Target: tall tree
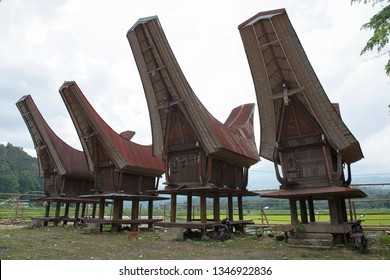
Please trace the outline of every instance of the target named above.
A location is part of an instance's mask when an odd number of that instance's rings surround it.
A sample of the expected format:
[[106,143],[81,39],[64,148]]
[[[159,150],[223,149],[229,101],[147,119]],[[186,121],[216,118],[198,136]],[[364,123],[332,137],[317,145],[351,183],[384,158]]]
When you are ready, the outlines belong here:
[[[372,17],[371,17],[370,21],[364,24],[361,29],[369,30],[373,30],[373,34],[371,38],[367,41],[366,45],[361,52],[361,55],[365,53],[374,49],[381,55],[390,55],[390,48],[385,49],[389,42],[390,32],[390,0],[363,0],[364,4],[368,4],[369,3],[373,6],[382,3],[382,9]],[[386,74],[390,76],[390,58],[385,66]],[[351,0],[351,4],[356,3],[354,2],[360,3],[363,1],[361,0]]]

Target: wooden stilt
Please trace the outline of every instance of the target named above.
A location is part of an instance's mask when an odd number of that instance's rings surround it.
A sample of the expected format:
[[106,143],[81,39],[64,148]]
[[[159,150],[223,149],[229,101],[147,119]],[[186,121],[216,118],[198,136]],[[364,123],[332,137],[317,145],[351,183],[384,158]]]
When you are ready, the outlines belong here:
[[71,203],[67,202],[65,204],[64,216],[65,218],[63,222],[63,225],[67,225],[67,220],[65,219],[67,219],[69,215],[69,210],[70,204]]
[[172,223],[176,222],[176,215],[177,199],[177,195],[175,194],[171,194],[171,207],[170,216],[170,220]]
[[56,206],[55,217],[54,226],[58,226],[60,214],[61,207],[61,203],[60,202],[56,202]]
[[81,217],[85,217],[86,215],[86,208],[87,204],[85,202],[84,204],[83,202],[82,207]]
[[[123,205],[123,200],[122,200],[118,198],[114,198],[113,201],[113,211],[112,218],[113,220],[120,219],[121,217],[121,202]],[[116,224],[112,224],[111,232],[116,232],[120,231],[121,227],[121,225]],[[137,206],[137,212],[138,210],[138,204]],[[134,206],[134,204],[132,208],[133,210]]]
[[[50,214],[50,202],[45,202],[45,217],[48,218]],[[44,226],[47,226],[48,224],[48,222],[46,221],[43,222]]]
[[206,194],[202,192],[200,196],[200,219],[201,223],[206,223],[207,221],[207,211],[206,198]]
[[242,195],[238,195],[237,198],[238,208],[239,216],[239,220],[243,220],[243,200]]
[[289,199],[290,209],[291,223],[294,225],[298,224],[298,216],[297,209],[296,200],[295,198],[291,198]]
[[338,207],[336,199],[336,197],[329,197],[328,200],[329,210],[330,220],[331,224],[338,224],[339,222]]
[[[132,206],[131,219],[133,220],[137,220],[139,217],[139,209],[140,204],[138,199],[133,199],[132,202]],[[138,231],[138,224],[131,224],[131,231]]]
[[[148,219],[153,219],[153,200],[149,200],[148,203]],[[148,229],[154,228],[153,227],[153,223],[149,223],[148,225]]]
[[306,205],[306,201],[305,197],[301,197],[299,200],[300,208],[301,222],[304,224],[308,224],[307,210]]
[[315,217],[314,202],[313,197],[308,197],[307,200],[308,202],[310,222],[315,222]]
[[[100,198],[99,205],[99,219],[102,220],[104,219],[105,207],[105,198]],[[100,224],[100,232],[104,231],[103,230],[103,226],[104,225]]]
[[91,217],[92,215],[92,218],[95,218],[96,216],[97,204],[95,203],[93,203],[92,213]]
[[220,222],[218,221],[222,220],[220,218],[220,199],[219,194],[218,192],[214,192],[213,203],[213,209],[214,221]]
[[193,209],[192,200],[192,194],[188,194],[187,197],[187,221],[191,221],[192,219],[192,210],[193,212],[192,207]]
[[233,198],[232,194],[229,193],[228,196],[228,218],[231,222],[232,221],[234,216],[233,215]]

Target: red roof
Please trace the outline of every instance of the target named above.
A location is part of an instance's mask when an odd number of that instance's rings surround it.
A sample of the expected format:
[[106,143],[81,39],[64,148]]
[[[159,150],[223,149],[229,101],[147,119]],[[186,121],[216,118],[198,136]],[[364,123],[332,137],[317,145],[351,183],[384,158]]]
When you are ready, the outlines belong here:
[[[60,89],[60,92],[78,132],[82,142],[86,141],[85,132],[81,126],[82,123],[86,123],[90,126],[100,139],[107,153],[116,165],[118,169],[125,169],[136,172],[152,173],[154,175],[161,175],[164,173],[163,162],[159,159],[152,156],[152,145],[141,145],[128,140],[131,135],[131,131],[122,136],[117,133],[98,115],[75,82],[72,81],[64,83]],[[93,153],[86,150],[87,156],[94,157]]]
[[[255,141],[253,127],[253,117],[255,104],[247,104],[235,107],[224,124],[220,122],[211,115],[196,96],[187,81],[175,57],[159,21],[156,16],[140,19],[129,31],[127,36],[135,58],[145,90],[152,126],[152,131],[154,150],[154,154],[162,158],[166,139],[167,125],[170,116],[168,107],[173,106],[181,111],[192,127],[203,149],[210,155],[214,155],[226,160],[230,160],[245,166],[253,165],[260,160]],[[223,94],[221,94],[219,103],[223,104]]]
[[[88,168],[85,156],[83,152],[73,148],[66,143],[54,133],[42,116],[35,103],[30,95],[26,95],[19,100],[16,104],[20,111],[31,134],[36,149],[44,148],[48,153],[54,167],[59,175],[65,175],[75,177],[85,177],[92,178],[92,174]],[[38,152],[37,152],[38,159],[42,155]],[[40,174],[43,174],[42,169]]]

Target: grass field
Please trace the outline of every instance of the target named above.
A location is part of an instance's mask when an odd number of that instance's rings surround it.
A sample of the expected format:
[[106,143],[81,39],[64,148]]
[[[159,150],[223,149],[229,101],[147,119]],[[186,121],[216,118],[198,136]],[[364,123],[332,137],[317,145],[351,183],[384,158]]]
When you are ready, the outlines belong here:
[[278,241],[267,236],[258,237],[248,234],[235,235],[233,239],[223,242],[210,239],[193,239],[185,241],[167,241],[162,238],[164,230],[158,229],[141,232],[138,239],[134,238],[128,238],[124,232],[116,233],[87,233],[80,229],[76,229],[71,226],[38,228],[34,229],[24,226],[0,227],[0,260],[7,260],[141,260],[179,260],[183,259],[226,260],[305,260],[390,260],[390,253],[389,236],[379,235],[369,235],[369,246],[366,253],[362,254],[350,244],[337,246],[330,249],[317,249],[289,247],[284,241]]
[[[371,233],[369,235],[369,248],[366,254],[362,255],[350,244],[329,249],[290,248],[285,242],[279,242],[272,238],[265,236],[259,238],[252,234],[237,235],[231,240],[223,242],[207,239],[173,242],[162,241],[161,237],[164,233],[164,229],[159,229],[141,232],[140,239],[129,239],[125,233],[104,233],[87,234],[81,230],[76,229],[71,225],[55,227],[51,226],[43,228],[33,229],[29,227],[31,217],[44,215],[44,207],[29,207],[18,209],[17,216],[15,209],[0,208],[0,259],[4,260],[27,259],[80,259],[84,260],[88,259],[308,259],[351,259],[390,260],[390,236]],[[270,224],[279,224],[290,223],[289,210],[270,210],[265,212],[261,221],[261,215],[255,211],[245,212],[244,219],[252,220],[257,224],[266,223],[265,216]],[[390,225],[390,209],[385,209],[360,210],[357,215],[365,220],[365,225]],[[316,219],[320,221],[329,221],[329,215],[325,212],[317,212]],[[162,210],[157,210],[154,214],[161,217],[165,214]],[[178,219],[185,219],[184,212],[178,212]],[[69,216],[74,215],[74,209],[70,208]],[[131,213],[130,209],[124,209],[124,213]],[[110,213],[109,207],[105,212]],[[55,213],[53,208],[50,213]],[[237,214],[234,219],[238,219]]]
[[[21,221],[29,221],[33,217],[43,217],[45,212],[44,207],[20,207],[16,213],[15,208],[4,208],[0,208],[0,222],[7,223]],[[255,224],[286,224],[290,222],[289,210],[268,210],[264,211],[265,215],[261,215],[258,211],[250,211],[244,212],[244,220],[253,220]],[[390,226],[390,209],[384,208],[379,209],[358,209],[356,215],[358,219],[364,220],[363,226]],[[324,210],[318,210],[315,215],[316,221],[323,222],[329,221],[330,219],[328,211]],[[155,216],[168,218],[169,213],[160,209],[155,209],[154,214]],[[177,220],[185,220],[186,216],[185,211],[177,211]],[[131,213],[131,209],[125,207],[124,212],[124,216]],[[69,214],[70,217],[74,216],[74,208],[70,207]],[[106,215],[110,214],[111,209],[108,206],[105,211]],[[200,216],[195,212],[193,218],[197,219]],[[212,214],[210,210],[208,213],[208,217],[212,218]],[[91,215],[91,209],[88,210],[86,215]],[[55,210],[54,208],[50,212],[52,216]],[[221,212],[221,218],[225,217],[224,213]],[[238,214],[234,215],[235,219],[238,219]],[[146,215],[146,211],[144,209],[144,215]],[[64,213],[62,209],[60,213]]]

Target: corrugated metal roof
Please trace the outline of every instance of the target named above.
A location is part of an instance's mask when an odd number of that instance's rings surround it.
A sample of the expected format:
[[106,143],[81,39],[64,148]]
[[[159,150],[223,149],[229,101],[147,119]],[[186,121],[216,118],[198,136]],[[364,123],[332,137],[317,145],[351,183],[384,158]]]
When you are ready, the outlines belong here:
[[[41,158],[43,154],[39,152],[41,149],[45,149],[49,155],[50,158],[55,169],[59,175],[64,175],[74,177],[88,178],[88,179],[93,180],[92,174],[88,168],[85,156],[83,152],[73,148],[59,138],[49,126],[42,116],[35,103],[30,95],[26,95],[19,100],[16,104],[28,128],[37,151],[37,155],[40,162],[47,160]],[[43,174],[43,170],[39,170],[42,176]],[[43,167],[40,164],[40,169]]]
[[[348,129],[329,100],[316,75],[308,59],[285,10],[281,9],[259,13],[238,26],[247,56],[255,87],[259,109],[261,132],[260,155],[272,161],[276,139],[276,132],[281,114],[283,103],[292,95],[299,100],[318,123],[324,134],[335,150],[339,150],[345,162],[350,163],[360,160],[363,156],[359,143]],[[289,92],[283,99],[284,85],[288,84]]]
[[[140,19],[129,31],[127,36],[135,58],[143,84],[151,118],[154,152],[156,156],[162,157],[166,137],[165,137],[169,115],[169,109],[173,106],[182,112],[193,128],[202,146],[206,153],[218,155],[220,158],[233,160],[245,166],[249,166],[259,161],[257,149],[254,136],[253,125],[254,104],[245,104],[234,109],[224,125],[211,115],[196,96],[187,81],[172,51],[157,16]],[[221,103],[223,97],[221,94]]]
[[[98,137],[106,152],[110,157],[118,169],[122,169],[138,173],[160,176],[164,173],[163,162],[159,159],[152,156],[152,145],[141,145],[128,140],[131,133],[126,133],[128,137],[124,137],[118,134],[97,114],[80,89],[74,81],[64,82],[60,89],[60,93],[65,103],[74,123],[80,139],[83,145],[88,161],[90,168],[94,171],[94,161],[95,153],[89,149],[87,144],[89,137]],[[88,133],[92,133],[90,136]]]

